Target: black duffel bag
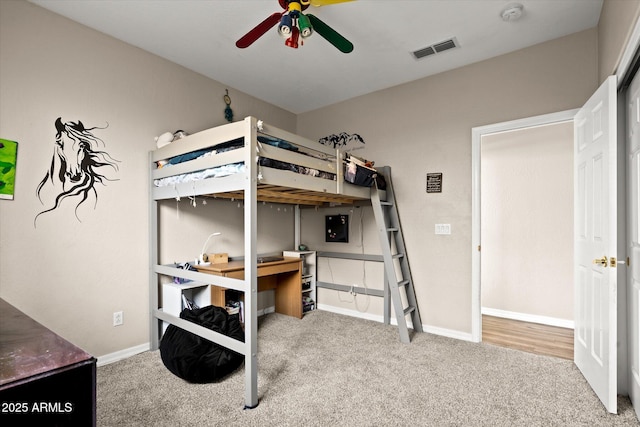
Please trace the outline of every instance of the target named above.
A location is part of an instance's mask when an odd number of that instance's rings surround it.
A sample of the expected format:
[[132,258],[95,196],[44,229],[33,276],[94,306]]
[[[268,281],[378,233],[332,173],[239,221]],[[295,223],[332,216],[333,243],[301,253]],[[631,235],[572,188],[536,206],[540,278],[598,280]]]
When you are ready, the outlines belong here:
[[[159,349],[163,363],[173,374],[189,382],[196,383],[204,383],[213,382],[222,378],[236,370],[244,362],[244,356],[220,345],[212,342],[174,325],[169,325],[160,343]],[[238,314],[229,315],[225,309],[217,306],[208,306],[203,308],[191,309],[184,309],[180,314],[181,318],[192,322],[227,336],[244,342],[244,333]]]

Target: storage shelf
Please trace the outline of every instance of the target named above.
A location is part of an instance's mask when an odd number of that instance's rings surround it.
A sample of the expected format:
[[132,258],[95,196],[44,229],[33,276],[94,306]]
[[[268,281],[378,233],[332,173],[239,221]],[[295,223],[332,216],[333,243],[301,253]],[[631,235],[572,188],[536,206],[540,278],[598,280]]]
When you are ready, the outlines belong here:
[[[317,305],[316,278],[316,265],[317,256],[315,251],[283,251],[283,256],[297,257],[303,259],[303,263],[302,270],[308,272],[308,274],[302,274],[301,280],[303,287],[301,290],[301,297],[303,300],[303,315],[316,309]],[[305,307],[304,299],[310,298],[313,302],[311,308]],[[305,289],[303,285],[308,285],[309,287]]]

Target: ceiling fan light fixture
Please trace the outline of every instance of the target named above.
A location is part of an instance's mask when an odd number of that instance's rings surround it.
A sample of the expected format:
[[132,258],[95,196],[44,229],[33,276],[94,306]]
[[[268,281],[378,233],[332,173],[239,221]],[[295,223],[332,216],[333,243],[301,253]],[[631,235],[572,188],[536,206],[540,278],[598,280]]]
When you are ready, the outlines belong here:
[[291,37],[290,37],[285,41],[285,45],[292,48],[297,49],[299,45],[298,42],[300,33],[297,27],[293,26],[291,30]]
[[300,32],[301,37],[305,38],[310,36],[313,32],[313,28],[308,17],[301,13],[300,13],[298,18],[298,22],[297,22]]
[[511,22],[519,20],[523,16],[524,12],[524,6],[518,2],[509,4],[502,10],[501,15],[502,20],[506,22]]
[[282,37],[287,38],[291,35],[292,27],[292,20],[291,16],[287,14],[288,15],[283,15],[278,26],[278,32]]

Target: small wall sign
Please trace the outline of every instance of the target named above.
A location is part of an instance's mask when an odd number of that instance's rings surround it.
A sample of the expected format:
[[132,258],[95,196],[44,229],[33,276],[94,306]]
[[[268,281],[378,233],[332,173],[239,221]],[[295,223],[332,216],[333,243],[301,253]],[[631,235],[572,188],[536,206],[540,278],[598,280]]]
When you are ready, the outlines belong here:
[[442,185],[443,173],[427,173],[426,180],[426,193],[442,193]]

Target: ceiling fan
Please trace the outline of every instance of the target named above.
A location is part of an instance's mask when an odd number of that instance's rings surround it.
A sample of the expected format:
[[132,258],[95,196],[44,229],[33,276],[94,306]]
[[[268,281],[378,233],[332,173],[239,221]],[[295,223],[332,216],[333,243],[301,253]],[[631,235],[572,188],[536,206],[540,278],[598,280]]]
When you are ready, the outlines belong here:
[[310,36],[314,31],[342,52],[347,53],[353,51],[353,44],[337,32],[314,15],[302,13],[311,5],[316,6],[323,6],[346,2],[354,0],[277,0],[284,11],[274,13],[256,26],[236,42],[237,48],[247,48],[278,23],[278,33],[285,38],[285,45],[294,48],[303,43],[300,38],[304,39]]

